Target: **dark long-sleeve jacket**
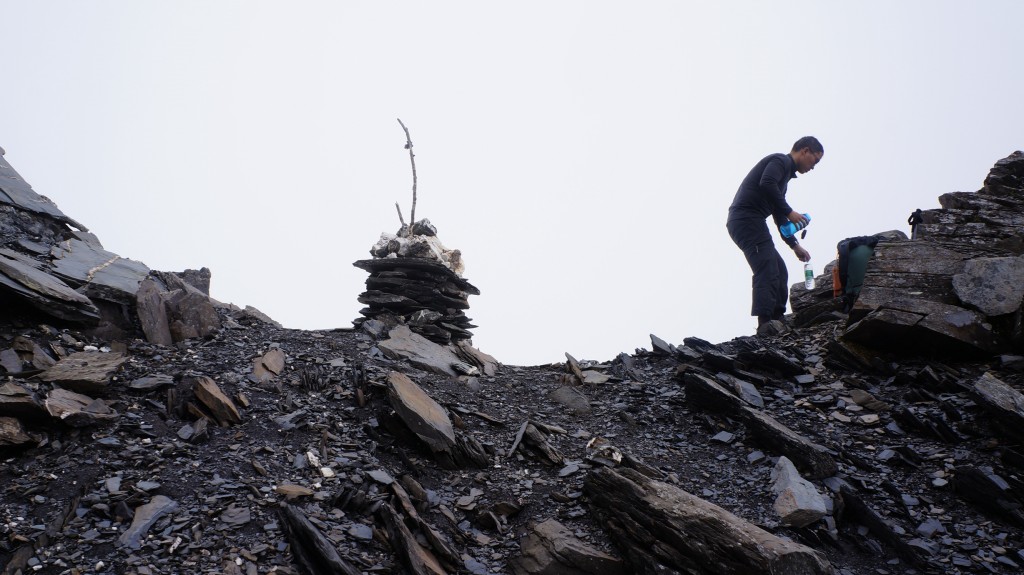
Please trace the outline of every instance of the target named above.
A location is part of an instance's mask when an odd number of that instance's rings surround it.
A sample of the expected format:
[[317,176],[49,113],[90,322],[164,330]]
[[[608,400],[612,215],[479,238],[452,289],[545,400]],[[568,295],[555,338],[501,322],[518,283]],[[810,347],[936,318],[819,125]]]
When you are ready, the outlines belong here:
[[[777,153],[765,157],[754,166],[742,182],[729,208],[728,222],[737,222],[743,220],[763,220],[771,215],[777,227],[788,220],[788,215],[793,211],[785,198],[789,181],[796,176],[796,163],[789,154]],[[783,241],[792,248],[797,242],[796,236],[787,238],[783,236]]]

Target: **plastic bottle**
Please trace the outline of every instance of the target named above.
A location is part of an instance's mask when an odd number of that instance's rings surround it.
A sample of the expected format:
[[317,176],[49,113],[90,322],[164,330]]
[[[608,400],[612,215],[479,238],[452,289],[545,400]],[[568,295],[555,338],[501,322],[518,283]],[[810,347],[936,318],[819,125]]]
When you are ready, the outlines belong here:
[[808,214],[804,213],[803,215],[806,219],[806,224],[795,224],[792,222],[787,222],[780,226],[780,230],[783,236],[788,238],[794,235],[799,231],[809,225],[811,218]]
[[808,291],[814,288],[814,274],[812,265],[809,261],[805,263],[804,268],[805,287]]

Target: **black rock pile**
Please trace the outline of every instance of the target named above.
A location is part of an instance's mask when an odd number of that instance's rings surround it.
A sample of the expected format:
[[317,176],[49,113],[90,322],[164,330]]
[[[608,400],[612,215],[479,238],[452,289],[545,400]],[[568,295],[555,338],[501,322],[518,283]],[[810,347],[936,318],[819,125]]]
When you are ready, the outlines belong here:
[[355,326],[360,328],[365,320],[376,320],[388,328],[401,324],[407,325],[413,331],[441,345],[472,339],[470,328],[476,327],[464,313],[469,307],[468,296],[481,294],[478,289],[461,277],[461,256],[457,250],[447,250],[437,241],[436,230],[427,219],[415,223],[412,235],[385,235],[371,251],[375,259],[355,261],[353,265],[369,272],[366,291],[359,296],[358,301],[368,306],[359,312],[364,316],[354,321]]

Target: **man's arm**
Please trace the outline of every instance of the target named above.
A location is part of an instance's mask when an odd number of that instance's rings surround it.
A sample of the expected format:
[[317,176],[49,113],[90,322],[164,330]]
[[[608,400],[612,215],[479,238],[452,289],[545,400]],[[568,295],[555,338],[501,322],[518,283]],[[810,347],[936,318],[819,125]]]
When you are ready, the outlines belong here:
[[794,211],[786,201],[781,185],[787,176],[785,164],[781,158],[776,157],[767,163],[761,175],[759,182],[759,190],[769,201],[773,215],[777,221],[788,218],[790,213]]
[[810,253],[805,249],[798,243],[795,243],[792,247],[798,259],[802,262],[806,262],[810,261],[811,257]]

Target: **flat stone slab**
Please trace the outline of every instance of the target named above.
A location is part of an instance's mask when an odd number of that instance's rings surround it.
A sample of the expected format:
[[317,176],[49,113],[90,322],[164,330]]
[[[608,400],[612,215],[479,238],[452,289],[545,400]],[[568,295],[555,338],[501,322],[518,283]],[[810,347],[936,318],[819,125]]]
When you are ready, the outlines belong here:
[[61,388],[55,388],[48,393],[44,403],[47,412],[54,417],[73,427],[84,427],[92,425],[105,423],[117,419],[118,413],[110,408],[104,401]]
[[586,414],[591,412],[589,399],[583,393],[571,386],[563,386],[554,390],[547,395],[549,399],[566,407],[574,413],[579,414]]
[[252,377],[255,381],[260,382],[268,381],[283,371],[286,363],[286,355],[282,350],[274,348],[269,351],[260,357],[253,360],[253,372]]
[[28,418],[42,416],[46,413],[42,404],[30,390],[14,382],[8,382],[0,385],[0,416],[7,416]]
[[774,535],[714,504],[699,498],[673,485],[649,478],[632,469],[597,468],[587,474],[583,490],[590,499],[592,508],[611,537],[624,552],[635,573],[688,573],[695,574],[728,573],[771,573],[793,575],[832,575],[834,571],[824,555],[807,546]]
[[0,253],[0,287],[18,296],[35,308],[57,318],[92,325],[98,323],[100,316],[99,310],[88,297],[78,293],[61,280],[29,265],[6,255]]
[[392,406],[409,428],[435,452],[451,450],[456,444],[455,432],[446,411],[421,388],[401,372],[391,372],[388,377],[388,386],[389,398]]
[[147,391],[158,389],[162,387],[169,387],[175,384],[173,377],[168,375],[159,374],[148,375],[134,380],[128,385],[131,389]]
[[390,359],[407,361],[411,365],[429,372],[441,375],[455,376],[459,374],[451,367],[462,360],[449,349],[433,342],[424,337],[414,333],[406,326],[401,325],[392,329],[389,333],[389,339],[378,343],[378,348]]
[[143,263],[125,258],[79,240],[67,240],[54,247],[50,252],[53,259],[53,274],[72,285],[84,286],[88,292],[107,300],[127,304],[134,304],[136,294],[141,284],[150,273],[150,269]]
[[118,353],[78,352],[58,361],[55,365],[43,373],[39,375],[40,379],[57,384],[62,387],[83,393],[91,393],[102,392],[106,390],[111,377],[128,358]]
[[1024,438],[1024,394],[1003,382],[990,373],[984,373],[975,383],[973,388],[979,402],[1003,428],[1018,438]]
[[[976,311],[953,305],[905,296],[895,296],[891,295],[884,305],[869,311],[847,329],[842,338],[873,347],[906,351],[938,351],[955,354],[997,353],[1003,345],[985,316]],[[853,310],[864,312],[863,293]]]
[[454,283],[462,290],[473,295],[480,295],[480,290],[441,263],[422,258],[408,257],[410,258],[379,258],[367,260],[358,260],[352,265],[371,273],[390,271],[401,268],[405,268],[437,274],[445,279]]

